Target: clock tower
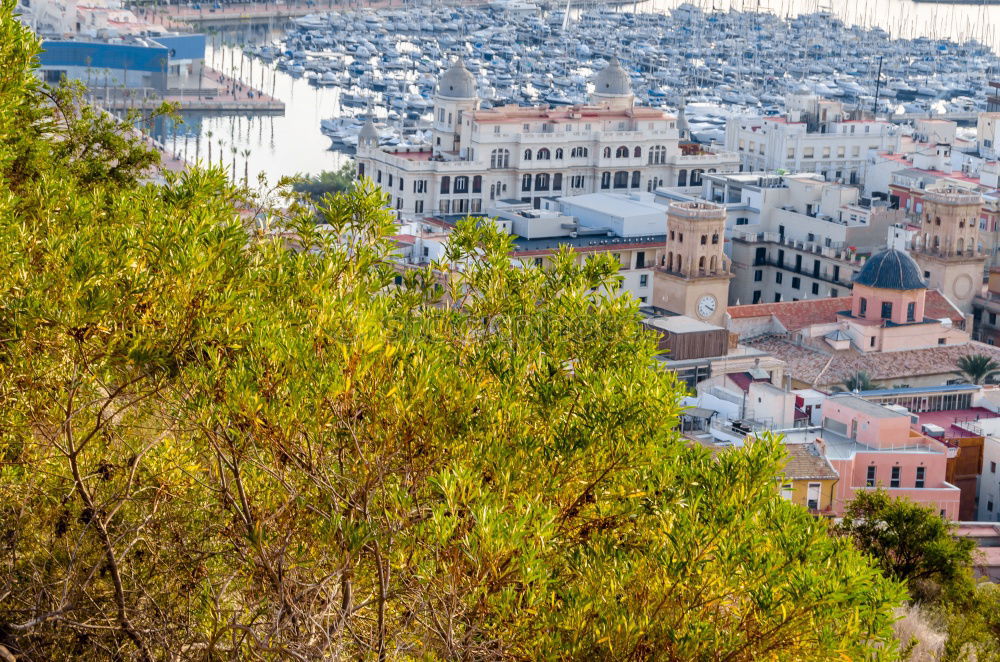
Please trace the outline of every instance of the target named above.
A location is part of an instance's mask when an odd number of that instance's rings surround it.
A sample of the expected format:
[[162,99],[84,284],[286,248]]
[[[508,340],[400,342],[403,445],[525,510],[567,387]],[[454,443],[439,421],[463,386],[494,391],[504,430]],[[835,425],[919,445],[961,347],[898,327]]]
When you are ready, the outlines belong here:
[[723,251],[726,212],[724,207],[711,202],[697,201],[693,202],[672,202],[668,208],[667,219],[667,239],[662,263],[654,272],[653,304],[658,308],[704,321],[715,325],[724,326],[724,318],[728,300],[729,282],[732,277],[729,261]]

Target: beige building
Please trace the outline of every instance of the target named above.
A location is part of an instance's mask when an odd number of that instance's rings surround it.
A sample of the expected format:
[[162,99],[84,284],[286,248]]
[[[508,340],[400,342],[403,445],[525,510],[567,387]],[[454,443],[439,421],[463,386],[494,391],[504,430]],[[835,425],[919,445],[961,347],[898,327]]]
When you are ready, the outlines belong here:
[[913,257],[921,268],[929,287],[940,290],[965,313],[971,313],[973,300],[983,289],[986,255],[982,252],[979,240],[979,218],[983,200],[980,193],[952,186],[943,186],[923,193],[923,211],[919,216],[920,225],[913,241]]
[[390,205],[403,220],[432,215],[483,213],[493,200],[526,201],[539,208],[545,198],[599,192],[641,192],[680,181],[697,183],[704,172],[735,172],[740,166],[736,154],[706,152],[698,145],[681,140],[676,117],[661,110],[636,105],[629,77],[614,57],[608,66],[597,75],[591,104],[552,108],[547,106],[480,109],[474,78],[459,59],[440,78],[434,98],[434,119],[431,147],[408,151],[379,147],[375,126],[367,123],[359,136],[357,158],[359,175],[371,177],[391,197]]

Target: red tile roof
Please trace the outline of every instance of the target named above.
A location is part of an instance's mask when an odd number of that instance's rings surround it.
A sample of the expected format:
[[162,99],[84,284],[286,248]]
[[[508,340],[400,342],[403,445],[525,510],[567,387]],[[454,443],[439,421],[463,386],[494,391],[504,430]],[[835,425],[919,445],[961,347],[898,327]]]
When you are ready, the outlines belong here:
[[925,302],[925,317],[937,319],[949,318],[956,322],[963,322],[965,318],[964,314],[959,310],[941,293],[936,289],[927,291]]
[[[844,297],[770,303],[729,306],[727,311],[732,319],[739,319],[774,316],[790,333],[812,325],[836,322],[836,313],[851,309],[851,296]],[[949,318],[956,322],[964,321],[964,315],[957,309],[937,290],[927,290],[925,304],[925,317],[934,319]]]
[[786,329],[791,332],[816,324],[831,323],[836,321],[836,313],[851,309],[851,296],[844,297],[771,303],[730,306],[726,309],[732,319],[775,316]]

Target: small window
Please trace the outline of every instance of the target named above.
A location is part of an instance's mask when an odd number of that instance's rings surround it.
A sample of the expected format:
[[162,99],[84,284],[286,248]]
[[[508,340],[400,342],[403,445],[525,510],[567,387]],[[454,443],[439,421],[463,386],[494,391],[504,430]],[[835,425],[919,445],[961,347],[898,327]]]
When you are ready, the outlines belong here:
[[881,319],[890,319],[892,315],[892,302],[882,302],[881,307]]
[[754,281],[757,282],[761,282],[763,279],[763,271],[761,270],[755,270],[754,277]]
[[875,336],[871,336],[869,340],[870,347],[874,348],[876,343],[876,339]]
[[995,461],[991,461],[990,465],[990,469],[991,473],[996,473],[996,470],[997,466]]
[[895,466],[891,470],[890,488],[896,488],[900,487],[900,472],[901,470],[899,466]]
[[793,277],[791,283],[791,287],[794,289],[800,289],[801,283],[800,278],[798,277]]
[[875,487],[876,475],[876,466],[872,465],[867,468],[866,487]]
[[644,287],[648,286],[648,275],[640,275],[639,281],[639,285],[640,287]]
[[925,467],[920,466],[916,468],[915,488],[923,488],[925,480]]
[[915,302],[910,302],[907,306],[907,322],[911,322],[915,321]]
[[992,500],[988,500],[987,503],[987,510],[990,512],[994,511],[993,510],[993,502]]
[[818,283],[812,283],[811,288],[811,292],[814,296],[819,294],[819,287]]
[[783,273],[779,271],[775,273],[775,281],[777,284],[781,284],[783,280]]
[[866,313],[867,309],[867,298],[861,297],[859,305],[859,315],[863,317]]
[[781,488],[781,497],[785,499],[790,501],[792,499],[793,491],[793,484],[789,483],[784,483]]
[[938,345],[945,345],[946,343],[946,339],[944,338],[939,338],[938,341]]

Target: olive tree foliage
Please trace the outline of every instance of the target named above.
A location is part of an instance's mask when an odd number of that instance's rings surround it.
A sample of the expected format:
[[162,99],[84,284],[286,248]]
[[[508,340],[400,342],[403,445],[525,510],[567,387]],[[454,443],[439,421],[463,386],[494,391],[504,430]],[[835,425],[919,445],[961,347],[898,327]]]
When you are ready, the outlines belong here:
[[770,439],[718,456],[683,443],[674,432],[681,388],[673,375],[657,367],[655,339],[638,330],[635,302],[591,293],[614,289],[618,269],[610,259],[579,261],[564,251],[549,270],[512,267],[510,239],[467,220],[456,230],[444,260],[395,280],[392,216],[370,181],[323,203],[324,228],[303,210],[249,226],[236,210],[256,202],[229,186],[220,170],[192,170],[159,186],[142,183],[142,171],[156,161],[130,138],[112,148],[104,118],[75,126],[71,146],[60,108],[30,73],[35,41],[11,19],[11,0],[3,0],[0,16],[0,497],[0,655],[26,660],[633,659],[802,660],[893,659],[892,613],[905,594],[852,548],[773,490],[782,452]]

